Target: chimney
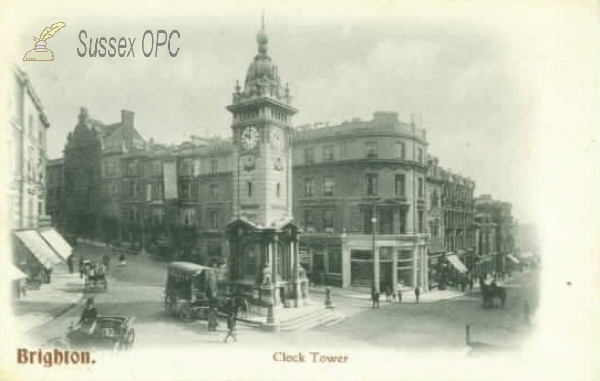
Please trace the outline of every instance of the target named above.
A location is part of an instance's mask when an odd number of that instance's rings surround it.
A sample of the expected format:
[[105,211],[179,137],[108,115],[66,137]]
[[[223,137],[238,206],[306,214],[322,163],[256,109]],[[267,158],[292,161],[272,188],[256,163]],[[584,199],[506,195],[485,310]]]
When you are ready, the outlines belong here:
[[373,115],[373,120],[376,121],[380,121],[386,123],[394,123],[398,121],[398,113],[396,112],[380,111],[376,111]]
[[122,109],[124,110],[121,110],[121,122],[125,128],[133,128],[134,126],[134,112],[127,110]]
[[123,127],[122,129],[123,137],[122,135],[123,141],[123,145],[125,149],[131,148],[133,146],[134,116],[134,112],[126,110],[121,110],[121,123]]

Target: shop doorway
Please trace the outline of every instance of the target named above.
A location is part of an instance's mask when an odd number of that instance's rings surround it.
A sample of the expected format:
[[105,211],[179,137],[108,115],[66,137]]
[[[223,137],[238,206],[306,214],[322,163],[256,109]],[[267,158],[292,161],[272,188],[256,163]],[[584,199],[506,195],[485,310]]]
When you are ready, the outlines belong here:
[[373,270],[372,251],[366,250],[351,250],[351,285],[358,286],[371,287],[373,282]]

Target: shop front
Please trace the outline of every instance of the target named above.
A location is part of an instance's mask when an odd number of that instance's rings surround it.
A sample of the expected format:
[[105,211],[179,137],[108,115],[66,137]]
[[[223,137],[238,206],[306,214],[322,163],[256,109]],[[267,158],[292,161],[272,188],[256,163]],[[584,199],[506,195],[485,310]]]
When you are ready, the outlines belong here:
[[15,259],[20,269],[26,273],[30,284],[35,287],[43,283],[50,283],[52,270],[54,266],[63,262],[62,257],[54,251],[52,247],[45,241],[37,230],[23,230],[15,232],[15,238],[13,244],[15,255]]
[[372,236],[366,235],[344,235],[341,246],[343,271],[342,287],[356,286],[369,287],[374,287],[383,292],[398,285],[413,287],[418,286],[424,291],[429,290],[429,278],[427,249],[428,235],[378,235],[374,241]]

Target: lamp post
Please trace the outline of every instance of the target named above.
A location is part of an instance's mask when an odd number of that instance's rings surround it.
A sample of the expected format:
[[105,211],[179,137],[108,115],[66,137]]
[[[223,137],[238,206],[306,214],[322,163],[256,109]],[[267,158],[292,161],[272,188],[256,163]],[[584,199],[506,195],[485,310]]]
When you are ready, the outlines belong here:
[[373,208],[371,221],[372,223],[372,252],[373,258],[372,256],[373,270],[373,288],[375,291],[379,291],[379,284],[378,280],[376,276],[377,273],[376,268],[376,256],[375,237],[375,233],[377,220],[376,215],[376,201],[373,201]]

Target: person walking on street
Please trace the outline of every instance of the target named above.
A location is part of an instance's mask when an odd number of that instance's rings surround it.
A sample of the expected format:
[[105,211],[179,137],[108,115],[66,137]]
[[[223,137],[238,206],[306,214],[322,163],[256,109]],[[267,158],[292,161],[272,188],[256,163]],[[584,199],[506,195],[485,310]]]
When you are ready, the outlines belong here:
[[397,292],[397,297],[398,303],[402,303],[402,291],[401,287],[398,287]]
[[111,270],[110,269],[110,263],[111,259],[107,252],[103,256],[103,263],[107,271]]
[[235,314],[231,313],[228,315],[227,322],[228,332],[226,336],[222,342],[227,343],[229,337],[233,338],[234,342],[237,342],[236,327],[236,318]]
[[70,275],[71,274],[72,274],[74,270],[73,257],[72,255],[68,257],[67,262],[68,267]]
[[208,330],[211,331],[216,331],[218,324],[218,318],[217,313],[215,309],[211,307],[209,310],[208,319]]
[[379,308],[379,304],[380,292],[374,288],[373,287],[372,294],[372,308]]
[[419,286],[416,286],[414,291],[415,295],[415,303],[418,304],[419,302],[420,292],[420,290]]
[[79,266],[80,278],[83,278],[84,272],[84,259],[82,254],[79,259]]

